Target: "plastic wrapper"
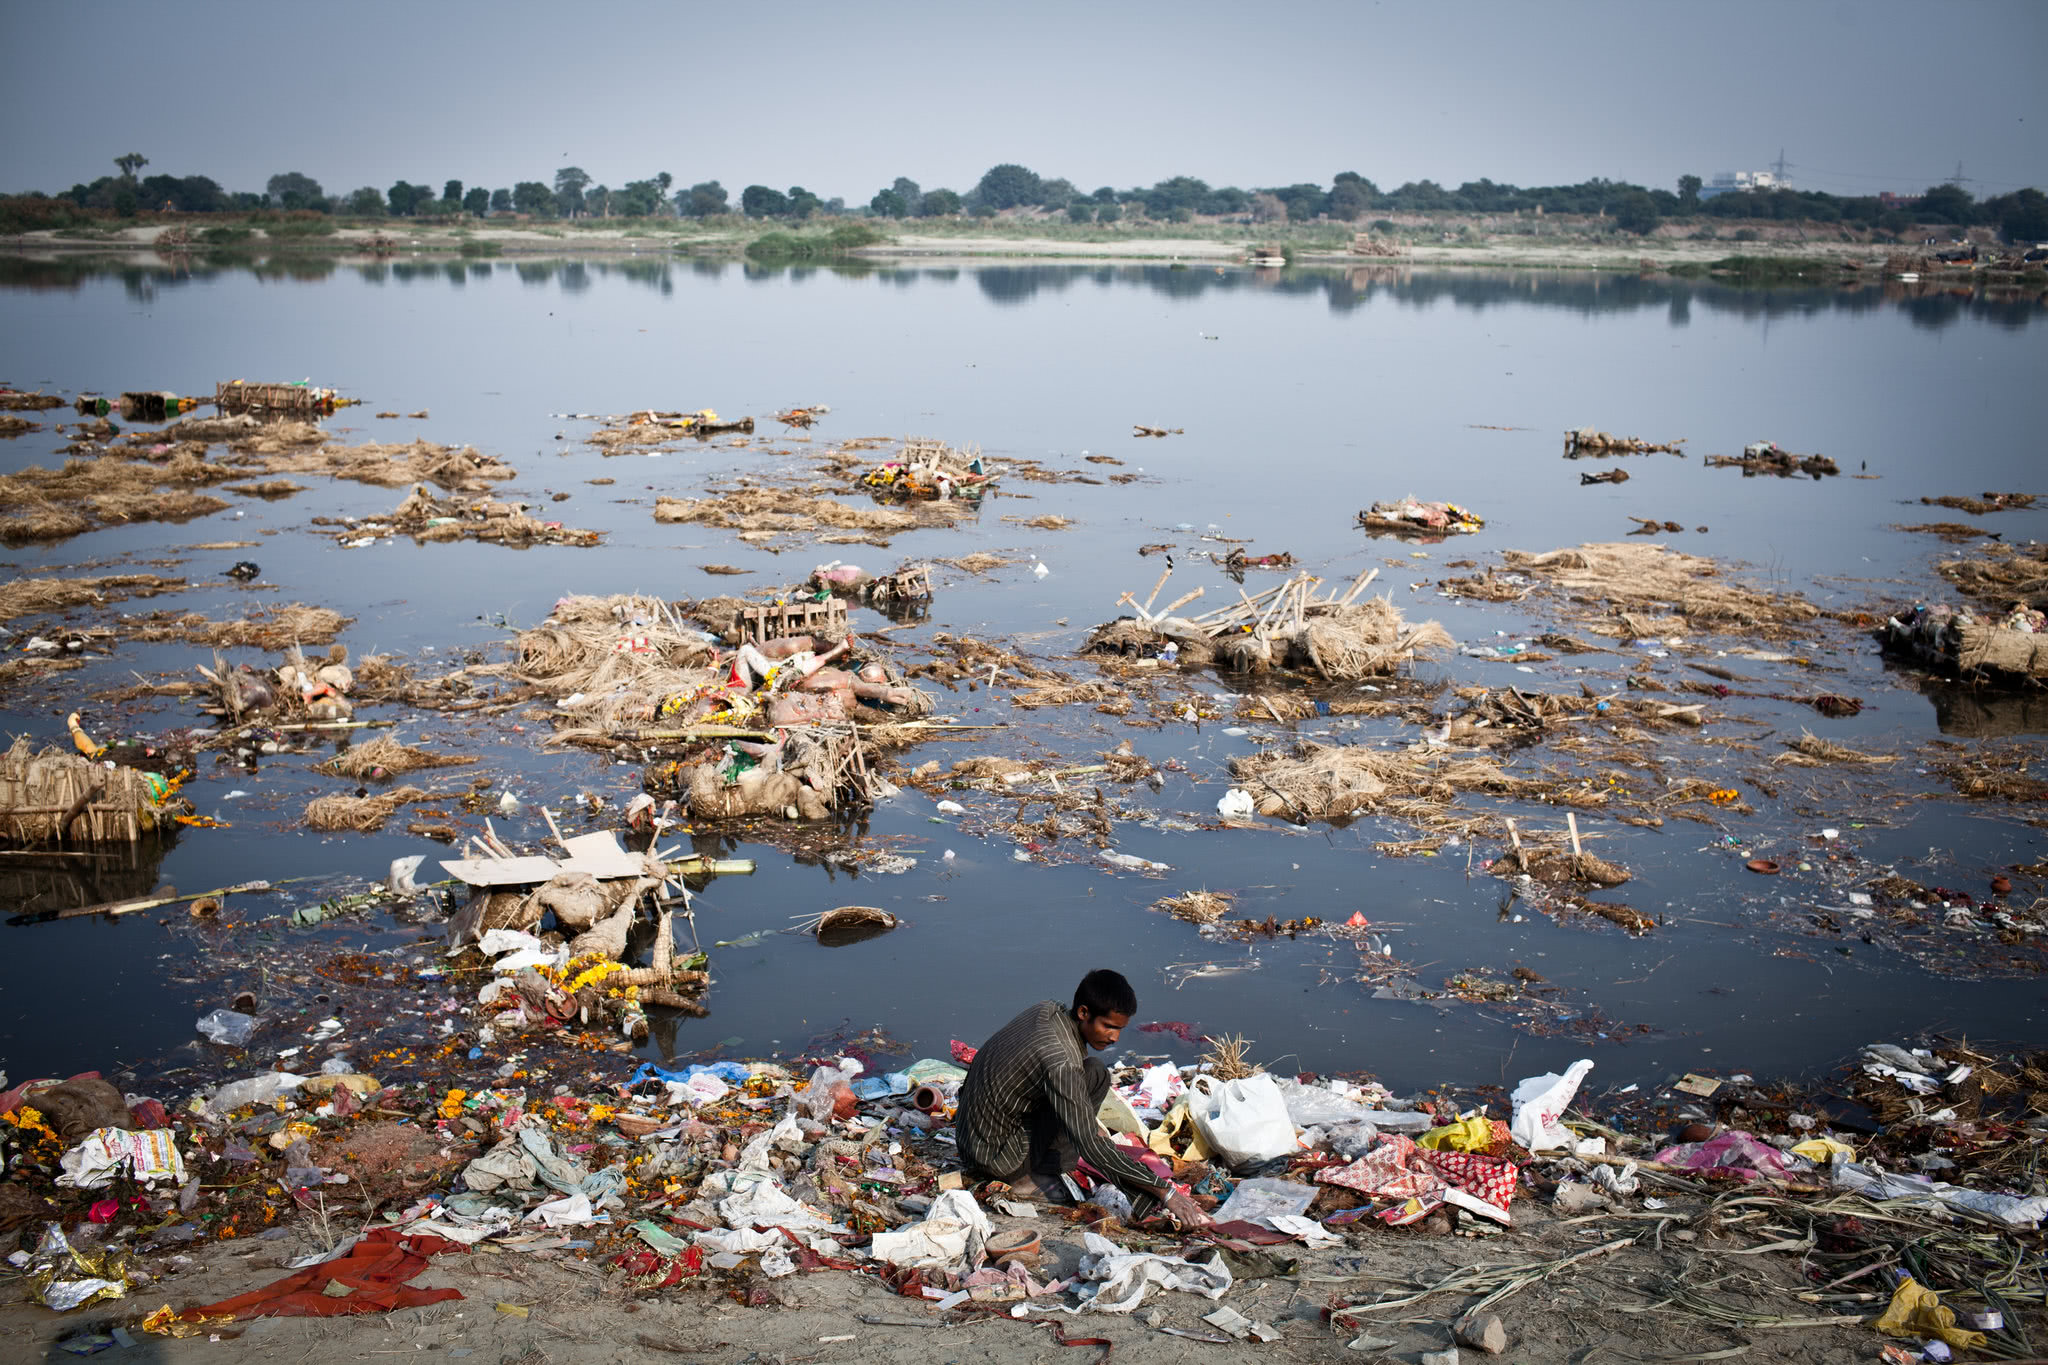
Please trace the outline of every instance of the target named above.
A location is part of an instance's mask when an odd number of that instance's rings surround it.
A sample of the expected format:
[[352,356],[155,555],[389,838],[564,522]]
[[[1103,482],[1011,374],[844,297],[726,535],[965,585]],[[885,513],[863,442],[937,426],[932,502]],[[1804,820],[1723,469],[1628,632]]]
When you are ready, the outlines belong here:
[[1095,1232],[1085,1233],[1086,1252],[1080,1261],[1079,1279],[1094,1282],[1092,1287],[1081,1287],[1087,1306],[1100,1311],[1124,1313],[1136,1310],[1151,1287],[1195,1293],[1212,1300],[1221,1299],[1232,1286],[1232,1274],[1219,1253],[1202,1262],[1192,1262],[1180,1257],[1126,1251]]
[[1288,1217],[1302,1215],[1314,1201],[1318,1192],[1311,1186],[1294,1181],[1266,1178],[1251,1178],[1239,1182],[1229,1199],[1215,1211],[1214,1217],[1219,1223],[1240,1221],[1267,1226],[1275,1226],[1271,1220],[1277,1217]]
[[253,1035],[258,1021],[252,1016],[230,1009],[214,1009],[196,1021],[196,1029],[211,1041],[224,1046],[244,1047]]
[[73,1247],[58,1224],[50,1223],[31,1256],[27,1280],[35,1300],[56,1311],[67,1312],[87,1304],[125,1296],[128,1287],[121,1261],[108,1251],[82,1252]]
[[221,1086],[207,1102],[208,1111],[218,1115],[253,1104],[270,1104],[301,1087],[305,1078],[290,1072],[271,1072]]

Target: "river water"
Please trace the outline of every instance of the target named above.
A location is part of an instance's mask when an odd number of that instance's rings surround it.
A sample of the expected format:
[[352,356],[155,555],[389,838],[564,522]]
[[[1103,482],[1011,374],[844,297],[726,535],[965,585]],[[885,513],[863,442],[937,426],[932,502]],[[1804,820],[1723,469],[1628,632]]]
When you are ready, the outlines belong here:
[[[1964,519],[1919,498],[2040,487],[2046,321],[2038,302],[1863,288],[1760,291],[1609,275],[1284,271],[1154,265],[942,265],[776,270],[647,259],[208,270],[15,262],[0,272],[0,382],[64,393],[148,388],[207,394],[218,379],[311,380],[364,400],[327,423],[344,438],[469,443],[518,467],[509,492],[607,536],[597,550],[390,542],[351,551],[309,532],[311,518],[387,513],[401,492],[339,482],[180,525],[145,524],[2,553],[8,574],[174,559],[194,590],[148,604],[221,616],[280,601],[327,605],[355,618],[345,643],[422,662],[494,648],[568,592],[700,596],[800,580],[815,563],[1002,553],[1016,562],[983,577],[941,568],[930,621],[893,639],[909,656],[935,629],[1026,642],[1034,654],[1062,656],[1158,574],[1140,544],[1178,544],[1177,586],[1233,591],[1201,535],[1238,537],[1338,582],[1378,564],[1376,590],[1470,643],[1543,629],[1555,609],[1452,602],[1434,589],[1447,561],[1622,538],[1632,513],[1685,524],[1668,542],[1829,608],[1896,608],[1940,590],[1928,567],[1949,549],[1894,524]],[[939,1053],[1104,964],[1132,976],[1143,1016],[1251,1038],[1255,1057],[1315,1069],[1371,1070],[1397,1087],[1496,1082],[1591,1054],[1608,1085],[1696,1070],[1810,1073],[1868,1041],[1929,1029],[2038,1042],[2045,1006],[2040,975],[1927,930],[1910,945],[1815,931],[1810,920],[1882,868],[1979,894],[1992,870],[2043,858],[2037,808],[1960,804],[1926,769],[1946,711],[1881,663],[1867,637],[1838,632],[1817,653],[1829,689],[1862,697],[1863,714],[1836,722],[1784,702],[1730,702],[1728,730],[1766,757],[1801,730],[1904,756],[1878,779],[1813,778],[1721,825],[1599,826],[1603,854],[1636,870],[1626,901],[1665,922],[1642,939],[1503,907],[1499,882],[1467,868],[1495,847],[1395,860],[1373,850],[1400,826],[1209,828],[1229,757],[1292,732],[1225,721],[1138,729],[1095,713],[1024,713],[985,691],[942,694],[941,711],[1002,729],[917,750],[909,758],[1052,752],[1079,763],[1122,741],[1186,769],[1120,798],[1169,818],[1118,824],[1115,847],[1173,866],[1155,879],[1085,863],[1024,865],[972,795],[964,821],[908,789],[851,833],[919,859],[907,874],[859,877],[755,843],[756,875],[719,881],[699,900],[698,932],[709,947],[846,901],[886,906],[907,921],[895,933],[841,949],[779,932],[714,954],[710,1017],[659,1029],[649,1053],[763,1054],[878,1025],[918,1055]],[[0,1062],[19,1076],[190,1062],[192,1017],[219,1004],[223,977],[282,992],[289,962],[353,942],[386,950],[418,932],[380,920],[294,934],[262,921],[290,898],[243,897],[238,928],[208,932],[145,915],[0,928]],[[743,543],[730,532],[654,523],[652,500],[852,439],[912,434],[1099,475],[1084,454],[1111,454],[1145,477],[1129,484],[1016,483],[960,529],[909,532],[888,548]],[[307,796],[341,788],[288,757],[255,774],[206,767],[187,792],[232,828],[185,831],[156,875],[187,890],[261,877],[377,878],[393,857],[446,850],[402,833],[320,835],[297,823]],[[1196,886],[1235,891],[1238,914],[1370,918],[1430,991],[1454,973],[1530,969],[1559,989],[1569,1018],[1535,1032],[1471,1003],[1374,998],[1351,943],[1323,937],[1214,944],[1147,905]],[[583,443],[590,415],[653,407],[760,416],[806,402],[832,407],[804,444],[766,423],[755,443],[608,459]],[[483,738],[486,770],[529,802],[500,832],[528,841],[545,834],[532,803],[637,791],[637,768],[539,746],[544,723],[512,716]],[[0,695],[7,730],[57,742],[73,705],[108,730],[123,723],[89,693],[205,661],[188,646],[125,644],[95,667]],[[1363,535],[1357,509],[1405,494],[1460,501],[1489,520],[1482,534],[1422,547]],[[1687,443],[1687,457],[1630,458],[1626,485],[1583,487],[1578,475],[1613,463],[1560,461],[1560,432],[1576,425]],[[1779,480],[1702,467],[1702,457],[1764,439],[1838,460],[1842,478]],[[1463,656],[1419,665],[1416,677],[1566,688],[1617,661],[1594,654],[1517,672]],[[1798,860],[1824,825],[1864,861],[1762,881],[1741,868],[1752,850]],[[1395,721],[1302,725],[1331,742],[1413,742]],[[476,751],[478,735],[408,715],[398,734]],[[52,461],[47,429],[0,445],[0,468]],[[2012,510],[1983,519],[2013,543],[2042,535],[2045,512]],[[1725,658],[1763,691],[1814,688],[1768,666]],[[193,718],[171,702],[128,723],[159,730]],[[257,587],[220,576],[241,557],[261,562]],[[1768,768],[1731,749],[1710,777]],[[1139,1037],[1143,1050],[1193,1052],[1166,1033]],[[1011,521],[1048,513],[1076,524],[1044,532]],[[1230,692],[1229,678],[1188,677],[1194,695]],[[1175,965],[1256,966],[1183,980]],[[1134,423],[1183,429],[1165,440],[1133,439]],[[751,569],[749,578],[706,578],[710,561]],[[2025,708],[1999,713],[2034,747]],[[234,552],[186,548],[232,538],[260,542]]]

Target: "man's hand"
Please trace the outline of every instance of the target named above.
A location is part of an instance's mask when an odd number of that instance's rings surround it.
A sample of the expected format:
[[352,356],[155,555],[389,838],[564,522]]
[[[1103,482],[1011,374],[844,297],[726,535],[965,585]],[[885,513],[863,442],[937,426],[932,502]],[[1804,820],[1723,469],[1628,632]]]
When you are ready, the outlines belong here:
[[1208,1226],[1213,1220],[1195,1202],[1190,1195],[1179,1187],[1170,1185],[1165,1197],[1164,1210],[1168,1218],[1183,1229],[1196,1229]]

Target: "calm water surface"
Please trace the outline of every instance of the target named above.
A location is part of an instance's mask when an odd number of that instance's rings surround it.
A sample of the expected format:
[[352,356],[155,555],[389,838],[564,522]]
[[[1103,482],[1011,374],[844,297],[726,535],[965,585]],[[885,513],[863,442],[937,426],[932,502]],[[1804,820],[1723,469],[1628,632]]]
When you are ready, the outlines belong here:
[[[1370,567],[1411,618],[1437,617],[1464,643],[1540,629],[1556,616],[1442,599],[1444,562],[1621,538],[1633,513],[1686,524],[1670,542],[1832,607],[1901,606],[1930,591],[1941,544],[1892,525],[1956,518],[1919,497],[2041,486],[2047,332],[2039,303],[1863,289],[1761,292],[1597,275],[1273,271],[1153,266],[1001,266],[781,271],[637,261],[389,265],[281,274],[11,264],[0,275],[0,382],[55,390],[210,392],[217,379],[313,379],[365,400],[328,424],[345,438],[469,443],[518,467],[512,493],[608,536],[596,551],[391,543],[349,552],[308,533],[311,517],[386,513],[402,493],[341,482],[179,526],[140,526],[4,553],[8,573],[172,557],[199,588],[155,603],[220,616],[275,602],[323,603],[357,618],[344,642],[421,660],[490,647],[569,592],[698,595],[800,579],[815,563],[1006,552],[1023,562],[982,579],[942,568],[932,619],[899,644],[942,630],[1029,639],[1033,651],[1061,655],[1158,573],[1138,545],[1226,534],[1336,580]],[[1611,1085],[1699,1068],[1785,1073],[1826,1066],[1862,1042],[1932,1028],[2039,1042],[2045,990],[2033,974],[1957,980],[1894,948],[1810,933],[1809,914],[1844,904],[1847,881],[1751,878],[1723,835],[1781,850],[1828,824],[1869,860],[1923,881],[1977,890],[1994,867],[2044,856],[2027,812],[1926,800],[1925,745],[1952,714],[1882,667],[1868,643],[1845,636],[1818,676],[1730,659],[1758,691],[1847,690],[1868,704],[1846,722],[1773,702],[1730,703],[1724,733],[1759,746],[1696,775],[1739,779],[1801,729],[1909,756],[1881,781],[1795,783],[1722,831],[1680,820],[1653,831],[1600,825],[1606,855],[1637,870],[1624,898],[1668,922],[1643,940],[1501,912],[1499,882],[1467,873],[1465,855],[1390,860],[1372,845],[1408,832],[1390,824],[1220,831],[1119,824],[1116,847],[1174,865],[1164,878],[1015,863],[985,804],[942,824],[912,790],[853,832],[920,859],[907,875],[858,878],[757,845],[758,875],[717,883],[698,903],[706,946],[848,901],[889,906],[909,922],[892,935],[838,950],[784,934],[715,953],[711,1017],[660,1030],[653,1051],[759,1053],[878,1024],[921,1055],[969,1040],[1099,964],[1131,974],[1145,1015],[1253,1037],[1257,1056],[1376,1072],[1396,1086],[1499,1080],[1591,1053]],[[15,1075],[190,1061],[191,1021],[232,981],[287,996],[293,967],[346,942],[388,949],[415,932],[379,921],[306,933],[256,925],[209,935],[142,916],[0,929],[0,1062]],[[653,523],[656,494],[695,495],[710,476],[782,469],[835,441],[920,434],[1101,475],[1082,455],[1111,453],[1148,477],[1129,486],[1015,483],[961,530],[913,532],[886,550],[782,541],[779,554],[707,528]],[[393,857],[443,848],[402,834],[323,836],[297,826],[307,796],[341,788],[288,757],[257,774],[208,767],[188,791],[233,829],[192,831],[140,878],[193,889],[258,877],[377,877]],[[1458,971],[1538,970],[1614,1037],[1536,1038],[1475,1007],[1373,999],[1351,946],[1322,939],[1220,946],[1145,908],[1158,896],[1199,886],[1237,891],[1242,914],[1373,918],[1427,987]],[[1011,731],[919,749],[911,760],[1051,751],[1081,762],[1123,740],[1187,769],[1123,799],[1173,817],[1209,819],[1231,756],[1285,736],[1274,727],[1133,729],[1096,713],[1030,714],[963,690],[940,709]],[[819,401],[833,408],[806,444],[781,439],[609,460],[582,444],[585,414],[710,406],[731,417]],[[581,753],[542,753],[534,724],[511,716],[488,740],[485,768],[533,801],[637,790],[637,769]],[[123,645],[106,665],[0,698],[9,731],[61,740],[63,709],[142,670],[190,670],[190,648]],[[1461,501],[1489,519],[1483,534],[1418,549],[1355,531],[1357,509],[1402,494]],[[1688,458],[1631,458],[1627,485],[1581,488],[1558,434],[1581,423],[1654,439],[1687,438]],[[1845,478],[1780,481],[1701,466],[1760,438],[1837,459]],[[1557,688],[1618,662],[1596,654],[1521,673],[1464,657],[1423,665],[1417,676]],[[1413,742],[1412,728],[1320,722],[1304,729],[1336,742]],[[405,716],[399,734],[474,750],[476,740],[432,716]],[[52,461],[48,430],[0,445],[0,468]],[[1233,591],[1220,569],[1181,553],[1176,586]],[[1255,962],[1256,970],[1174,984],[1173,964]],[[2044,534],[2044,512],[1987,518],[2014,543]],[[262,563],[261,586],[236,588],[219,571],[243,556]],[[1046,533],[1005,521],[1049,513],[1078,524]],[[1186,429],[1165,441],[1131,439],[1134,422]],[[750,579],[707,579],[710,561],[753,569]],[[184,548],[227,538],[261,541],[245,552]],[[508,822],[516,839],[545,834],[536,814]],[[2004,722],[2040,731],[2038,710],[2006,709]],[[160,729],[188,719],[173,705],[140,722]],[[244,897],[251,919],[291,902]]]

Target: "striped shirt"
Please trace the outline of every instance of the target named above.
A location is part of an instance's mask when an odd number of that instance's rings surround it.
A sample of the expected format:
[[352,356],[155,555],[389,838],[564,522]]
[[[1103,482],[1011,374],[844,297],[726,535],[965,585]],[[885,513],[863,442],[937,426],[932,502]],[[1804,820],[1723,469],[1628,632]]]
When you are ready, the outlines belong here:
[[1101,1134],[1095,1106],[1089,1099],[1082,1063],[1086,1053],[1078,1022],[1068,1008],[1052,1000],[1029,1007],[995,1033],[978,1052],[961,1086],[955,1124],[958,1150],[968,1168],[994,1178],[1024,1169],[1029,1155],[1029,1113],[1041,1105],[1049,1106],[1082,1157],[1102,1175],[1132,1195],[1157,1190],[1161,1181]]

